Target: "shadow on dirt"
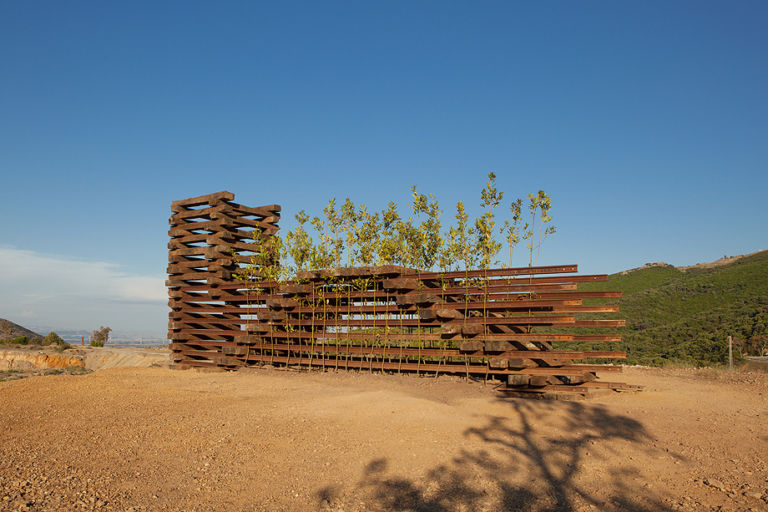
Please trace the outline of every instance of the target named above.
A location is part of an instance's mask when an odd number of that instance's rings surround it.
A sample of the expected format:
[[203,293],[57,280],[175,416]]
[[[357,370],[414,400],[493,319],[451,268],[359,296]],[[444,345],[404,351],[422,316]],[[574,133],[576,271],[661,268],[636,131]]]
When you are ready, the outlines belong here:
[[[604,442],[616,439],[638,444],[649,441],[649,437],[642,424],[628,417],[614,414],[600,405],[563,402],[547,402],[524,400],[509,400],[510,413],[504,416],[485,416],[482,426],[467,429],[455,443],[481,443],[481,449],[464,450],[449,463],[432,468],[426,476],[418,479],[387,476],[387,459],[374,459],[367,465],[359,490],[369,497],[372,508],[379,510],[430,512],[465,510],[547,511],[612,510],[643,512],[671,510],[636,481],[634,471],[626,467],[623,456],[600,446]],[[575,479],[585,458],[604,463],[606,468],[599,492],[587,493]],[[318,496],[321,500],[333,501],[332,491],[326,488]]]

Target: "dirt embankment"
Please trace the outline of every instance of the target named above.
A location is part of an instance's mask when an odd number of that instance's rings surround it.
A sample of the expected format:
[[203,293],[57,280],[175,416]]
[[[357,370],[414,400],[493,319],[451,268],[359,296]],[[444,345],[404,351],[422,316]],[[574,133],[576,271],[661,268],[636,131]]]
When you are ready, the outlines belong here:
[[49,352],[11,349],[0,349],[0,370],[8,370],[27,371],[37,369],[54,368],[63,369],[72,366],[85,367],[84,359],[80,356],[59,354]]
[[0,384],[0,510],[412,510],[416,511],[495,510],[659,511],[668,510],[766,510],[768,506],[768,375],[723,373],[630,368],[623,377],[626,382],[648,386],[645,392],[612,395],[587,402],[550,402],[500,398],[488,387],[456,380],[359,374],[308,374],[270,370],[218,374],[150,368],[100,370],[83,376],[36,377]]
[[90,370],[96,370],[119,367],[145,367],[155,365],[168,365],[168,352],[166,348],[150,349],[139,349],[108,347],[83,347],[65,350],[56,350],[50,347],[18,346],[2,346],[0,350],[0,370],[10,370],[27,371],[37,369],[57,368],[61,369],[73,366],[80,367]]

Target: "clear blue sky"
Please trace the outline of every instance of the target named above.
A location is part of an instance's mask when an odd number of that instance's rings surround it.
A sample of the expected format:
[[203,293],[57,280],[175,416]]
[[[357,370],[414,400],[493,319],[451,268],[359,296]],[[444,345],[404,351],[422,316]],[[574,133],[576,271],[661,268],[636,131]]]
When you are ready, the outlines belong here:
[[[5,278],[0,278],[0,316],[35,322],[57,309],[70,324],[143,322],[162,333],[166,310],[156,291],[142,295],[141,284],[164,279],[169,205],[172,200],[227,189],[246,205],[282,204],[286,229],[299,208],[318,214],[329,197],[347,198],[381,209],[390,200],[406,203],[410,184],[436,194],[448,216],[457,200],[465,200],[476,215],[484,176],[492,170],[509,199],[544,188],[553,199],[552,217],[559,231],[544,247],[541,263],[578,263],[585,272],[613,272],[659,260],[684,265],[767,248],[768,192],[768,3],[764,2],[348,2],[4,2],[0,3],[0,236]],[[59,260],[92,281],[126,289],[93,305],[63,280],[58,288],[49,286]],[[28,275],[23,290],[17,267]]]

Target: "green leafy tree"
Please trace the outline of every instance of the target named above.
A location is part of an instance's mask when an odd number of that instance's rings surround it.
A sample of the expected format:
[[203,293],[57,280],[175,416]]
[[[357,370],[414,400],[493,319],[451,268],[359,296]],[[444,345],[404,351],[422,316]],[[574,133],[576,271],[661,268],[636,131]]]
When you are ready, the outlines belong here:
[[387,208],[381,212],[381,230],[380,245],[378,253],[379,262],[384,265],[400,263],[400,257],[402,253],[402,246],[403,240],[400,234],[400,225],[402,221],[397,209],[397,205],[393,202],[389,202]]
[[341,232],[345,235],[344,240],[346,244],[347,267],[351,267],[355,264],[356,254],[356,244],[357,240],[356,236],[358,217],[354,203],[348,197],[342,206],[340,215],[341,223]]
[[426,217],[420,228],[422,232],[423,240],[423,264],[425,269],[429,270],[439,263],[441,253],[444,241],[441,231],[442,226],[440,217],[442,212],[439,207],[439,203],[433,194],[428,194],[428,201],[425,212]]
[[377,249],[381,243],[379,230],[380,226],[379,215],[377,211],[373,214],[369,214],[365,205],[361,205],[357,215],[360,222],[355,231],[355,244],[357,248],[357,260],[361,265],[368,266],[372,265],[376,262],[377,254]]
[[437,257],[437,264],[441,272],[449,272],[456,264],[457,260],[455,256],[457,252],[456,245],[456,227],[450,226],[446,234],[443,238],[443,242],[440,247]]
[[101,326],[99,329],[92,331],[91,340],[90,345],[98,347],[102,347],[108,343],[110,334],[112,330],[110,327]]
[[[529,265],[532,266],[534,262],[533,258],[534,248],[536,251],[536,263],[538,263],[542,241],[548,236],[555,233],[555,226],[544,227],[552,220],[548,213],[551,207],[551,199],[543,190],[539,190],[537,195],[529,194],[528,198],[529,202],[528,209],[531,216],[531,221],[530,228],[526,225],[524,239],[528,240],[528,246],[530,253]],[[539,233],[538,242],[534,242],[536,224],[537,216],[539,220]]]
[[311,221],[312,226],[319,238],[319,244],[312,247],[310,251],[309,264],[310,268],[315,269],[325,269],[330,267],[333,263],[333,256],[330,249],[332,242],[332,238],[328,235],[325,224],[325,220],[319,217],[314,217]]
[[311,235],[306,231],[305,226],[309,219],[305,211],[301,210],[295,216],[298,224],[295,230],[287,232],[285,242],[287,250],[294,263],[297,270],[304,270],[311,262],[312,251],[314,246]]
[[343,219],[341,214],[336,207],[336,199],[332,198],[324,209],[323,212],[325,216],[324,226],[327,234],[326,241],[330,243],[329,253],[332,259],[331,267],[341,267],[341,256],[344,241],[340,237],[343,224]]
[[480,267],[486,269],[490,267],[502,245],[494,238],[495,218],[494,209],[498,207],[503,197],[503,192],[499,192],[495,185],[495,174],[492,172],[488,174],[488,180],[481,193],[481,205],[485,210],[483,214],[475,220],[476,244],[476,249],[480,256]]
[[522,218],[522,200],[518,198],[518,199],[511,203],[510,210],[512,217],[512,221],[505,220],[503,225],[500,229],[500,231],[508,245],[509,251],[509,257],[508,266],[512,268],[513,252],[515,247],[520,241],[520,225]]
[[477,261],[477,255],[473,241],[475,234],[474,229],[468,226],[468,216],[463,202],[459,201],[456,206],[456,224],[452,238],[454,241],[453,251],[455,260],[462,263],[465,270],[470,270],[476,267]]
[[395,254],[395,263],[408,267],[418,268],[418,260],[419,248],[421,240],[418,230],[414,227],[413,220],[410,216],[408,219],[400,219],[397,224],[395,233],[396,241],[394,246],[397,252]]

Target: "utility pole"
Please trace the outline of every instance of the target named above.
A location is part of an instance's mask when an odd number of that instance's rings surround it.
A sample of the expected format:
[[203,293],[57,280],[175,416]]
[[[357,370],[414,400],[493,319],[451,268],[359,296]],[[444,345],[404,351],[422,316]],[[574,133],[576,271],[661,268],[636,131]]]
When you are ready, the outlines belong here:
[[732,342],[732,336],[729,335],[728,338],[729,350],[728,355],[729,353],[729,369],[733,371],[733,363]]

